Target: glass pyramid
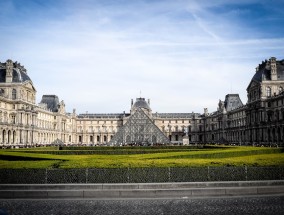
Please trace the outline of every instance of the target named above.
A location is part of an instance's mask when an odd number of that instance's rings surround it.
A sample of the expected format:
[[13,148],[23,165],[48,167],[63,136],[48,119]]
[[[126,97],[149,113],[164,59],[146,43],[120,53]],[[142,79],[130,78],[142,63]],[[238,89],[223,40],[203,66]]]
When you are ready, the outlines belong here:
[[122,126],[114,136],[109,143],[111,145],[145,145],[166,144],[170,144],[170,141],[164,134],[153,122],[149,117],[141,108],[137,108],[134,114],[130,116],[130,117],[126,123]]

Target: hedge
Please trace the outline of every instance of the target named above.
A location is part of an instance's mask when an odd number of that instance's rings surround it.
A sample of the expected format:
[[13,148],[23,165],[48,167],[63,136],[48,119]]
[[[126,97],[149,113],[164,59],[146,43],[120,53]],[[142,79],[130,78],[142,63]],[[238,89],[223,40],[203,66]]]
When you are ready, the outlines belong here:
[[249,167],[246,166],[242,167],[185,167],[163,168],[101,168],[79,169],[0,169],[0,184],[45,184],[68,183],[144,183],[167,182],[180,182],[215,181],[239,181],[262,180],[284,180],[284,167]]

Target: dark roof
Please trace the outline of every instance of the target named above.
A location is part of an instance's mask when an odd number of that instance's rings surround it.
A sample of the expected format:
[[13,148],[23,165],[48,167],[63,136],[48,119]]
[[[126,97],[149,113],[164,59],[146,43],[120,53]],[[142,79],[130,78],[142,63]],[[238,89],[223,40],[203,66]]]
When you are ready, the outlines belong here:
[[[258,67],[258,69],[252,79],[253,80],[259,82],[265,81],[267,80],[271,80],[271,70],[269,66],[266,66],[266,65],[268,61],[266,60],[267,61],[263,61]],[[284,80],[284,58],[283,60],[277,61],[276,60],[277,76],[277,80]]]
[[243,104],[239,96],[239,94],[229,94],[227,95],[226,95],[224,103],[226,110],[229,111],[233,110],[242,106],[243,106]]
[[[13,71],[13,75],[12,82],[15,83],[23,82],[27,81],[31,81],[31,80],[27,74],[21,70],[16,68],[14,68]],[[6,69],[2,69],[4,68],[0,69],[0,83],[5,83],[6,79],[5,76],[6,78]]]
[[131,114],[117,113],[108,113],[106,114],[80,114],[79,113],[78,118],[122,118],[124,116],[128,116]]
[[44,95],[43,94],[42,99],[40,103],[43,103],[47,104],[47,108],[51,110],[53,112],[58,112],[59,100],[58,96],[54,95]]
[[4,63],[1,63],[0,61],[0,83],[5,83],[6,81],[6,69],[7,63],[12,64],[12,71],[13,69],[12,78],[12,82],[15,83],[19,83],[27,81],[31,81],[30,77],[28,76],[25,68],[21,64],[17,62],[13,62],[12,60],[8,60]]
[[198,116],[199,118],[200,114],[194,113],[154,113],[153,115],[154,117],[165,118],[174,118],[172,119],[177,118],[193,118],[194,114],[197,118]]
[[150,110],[152,109],[148,106],[150,105],[145,101],[145,98],[136,98],[136,101],[133,105],[133,107],[139,108],[137,107],[142,108]]

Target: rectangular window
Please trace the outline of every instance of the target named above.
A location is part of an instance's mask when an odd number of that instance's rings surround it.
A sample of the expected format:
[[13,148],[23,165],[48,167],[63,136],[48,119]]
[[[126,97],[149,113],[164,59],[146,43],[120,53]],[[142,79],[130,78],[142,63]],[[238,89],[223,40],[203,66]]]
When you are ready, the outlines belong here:
[[12,123],[15,124],[16,123],[14,114],[12,117]]
[[267,97],[271,97],[271,88],[269,87],[267,87],[266,90]]
[[188,132],[191,132],[191,126],[188,126]]

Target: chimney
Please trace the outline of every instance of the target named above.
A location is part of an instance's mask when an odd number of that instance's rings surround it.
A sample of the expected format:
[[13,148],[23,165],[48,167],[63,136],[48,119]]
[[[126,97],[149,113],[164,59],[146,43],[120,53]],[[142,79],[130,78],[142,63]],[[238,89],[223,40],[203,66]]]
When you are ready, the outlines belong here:
[[6,63],[6,83],[10,83],[12,82],[13,72],[13,61],[11,60],[7,60]]
[[271,80],[277,80],[277,71],[276,62],[276,58],[274,57],[272,57],[268,60],[270,61],[271,75]]

